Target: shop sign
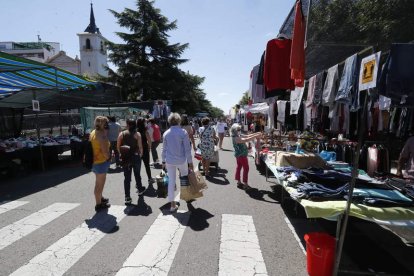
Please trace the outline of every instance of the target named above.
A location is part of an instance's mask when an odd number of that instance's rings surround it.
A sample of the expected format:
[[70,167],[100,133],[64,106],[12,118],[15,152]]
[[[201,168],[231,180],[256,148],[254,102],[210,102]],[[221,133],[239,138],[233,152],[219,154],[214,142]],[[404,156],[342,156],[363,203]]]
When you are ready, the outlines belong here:
[[359,81],[359,91],[365,90],[376,87],[377,77],[380,58],[381,52],[378,52],[374,54],[364,58],[361,62],[361,65]]

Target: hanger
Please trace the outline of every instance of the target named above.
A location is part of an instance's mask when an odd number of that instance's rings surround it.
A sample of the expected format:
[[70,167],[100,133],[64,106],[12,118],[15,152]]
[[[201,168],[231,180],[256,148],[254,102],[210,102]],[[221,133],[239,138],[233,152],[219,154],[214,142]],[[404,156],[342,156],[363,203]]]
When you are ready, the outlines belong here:
[[288,39],[288,36],[287,35],[283,33],[279,33],[276,38],[279,39],[283,40],[284,39]]

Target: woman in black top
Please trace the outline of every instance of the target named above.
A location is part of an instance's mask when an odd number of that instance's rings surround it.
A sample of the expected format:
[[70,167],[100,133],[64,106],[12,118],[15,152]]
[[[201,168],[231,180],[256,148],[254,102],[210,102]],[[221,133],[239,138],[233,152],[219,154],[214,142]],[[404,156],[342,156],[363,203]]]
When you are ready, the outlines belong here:
[[137,130],[140,134],[142,139],[143,150],[143,154],[142,159],[144,163],[146,171],[148,178],[148,182],[151,184],[155,182],[151,175],[150,162],[150,156],[149,154],[151,150],[151,139],[146,127],[146,123],[144,118],[141,117],[137,119]]

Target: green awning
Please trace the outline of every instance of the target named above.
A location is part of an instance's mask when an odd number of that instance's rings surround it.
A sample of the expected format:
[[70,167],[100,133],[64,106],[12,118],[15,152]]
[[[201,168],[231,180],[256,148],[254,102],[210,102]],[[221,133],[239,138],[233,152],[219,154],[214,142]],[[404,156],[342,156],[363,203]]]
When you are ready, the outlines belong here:
[[21,90],[27,90],[40,89],[49,90],[53,89],[63,91],[68,91],[78,89],[94,89],[97,83],[86,79],[82,77],[61,69],[50,66],[46,64],[15,56],[0,51],[0,98],[4,97]]

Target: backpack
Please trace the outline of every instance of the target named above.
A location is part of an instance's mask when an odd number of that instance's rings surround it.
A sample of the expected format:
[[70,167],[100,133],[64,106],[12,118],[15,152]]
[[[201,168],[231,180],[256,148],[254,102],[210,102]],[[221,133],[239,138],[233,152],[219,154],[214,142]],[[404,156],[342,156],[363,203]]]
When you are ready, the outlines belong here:
[[93,160],[94,158],[93,153],[93,149],[91,141],[87,141],[84,148],[83,165],[86,168],[90,170],[91,168],[92,170]]

